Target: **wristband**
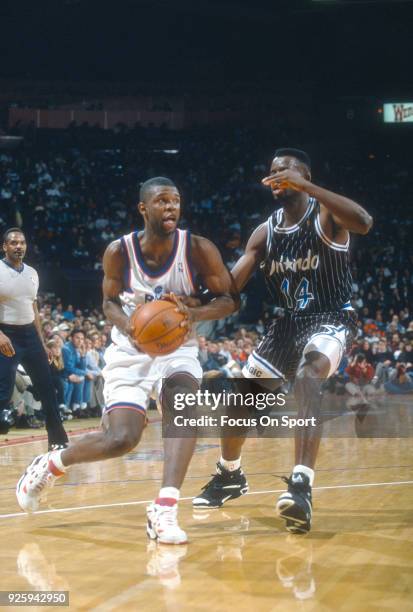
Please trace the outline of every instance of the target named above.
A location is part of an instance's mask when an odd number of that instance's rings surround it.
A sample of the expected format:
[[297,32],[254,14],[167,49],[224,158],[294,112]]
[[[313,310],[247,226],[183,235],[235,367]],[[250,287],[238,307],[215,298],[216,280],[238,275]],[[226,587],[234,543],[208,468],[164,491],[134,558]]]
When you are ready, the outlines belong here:
[[218,296],[207,289],[200,294],[196,296],[201,302],[201,305],[205,305],[209,303]]

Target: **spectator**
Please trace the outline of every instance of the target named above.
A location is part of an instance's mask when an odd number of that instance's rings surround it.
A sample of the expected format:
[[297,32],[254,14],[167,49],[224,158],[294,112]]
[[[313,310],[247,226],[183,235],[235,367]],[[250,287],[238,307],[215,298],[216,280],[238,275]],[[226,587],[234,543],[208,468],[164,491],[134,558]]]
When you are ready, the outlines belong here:
[[91,334],[92,345],[95,352],[96,361],[99,368],[102,370],[105,364],[104,356],[104,352],[102,344],[102,335],[97,332]]
[[75,315],[73,311],[73,307],[70,303],[67,308],[67,310],[62,313],[64,319],[68,321],[73,321],[75,317]]
[[33,389],[31,380],[21,365],[19,365],[16,374],[15,385],[12,397],[12,404],[15,415],[15,422],[16,428],[26,428],[37,429],[44,425],[44,415],[42,412],[40,403],[34,399],[32,392]]
[[232,359],[232,357],[230,349],[230,341],[226,338],[223,342],[219,343],[219,354],[225,358],[226,362],[230,362]]
[[380,340],[377,344],[372,347],[372,364],[375,366],[386,361],[393,362],[393,354],[388,348],[386,340]]
[[383,389],[385,384],[390,381],[391,376],[393,371],[392,360],[385,360],[385,361],[378,363],[376,369],[375,375],[372,381],[375,387],[379,389]]
[[198,346],[199,344],[198,353],[198,358],[200,362],[202,368],[203,368],[208,359],[208,345],[206,340],[204,336],[198,336]]
[[84,343],[84,334],[80,329],[74,328],[71,332],[68,340],[64,345],[62,350],[65,380],[64,385],[64,404],[70,408],[75,413],[79,413],[87,409],[87,403],[83,401],[84,385],[86,374],[86,361]]
[[362,352],[366,358],[367,362],[372,364],[374,360],[374,357],[370,342],[366,339],[365,338],[362,344]]
[[53,328],[52,333],[57,334],[58,334],[64,344],[67,341],[71,328],[66,322],[60,324]]
[[99,366],[100,355],[93,345],[92,339],[86,338],[85,342],[86,350],[86,375],[83,400],[87,403],[93,414],[100,415],[104,405],[103,392],[103,381],[101,368]]
[[409,341],[408,343],[400,343],[399,350],[399,352],[396,358],[397,362],[404,362],[411,365],[413,362],[413,349],[412,345]]
[[388,382],[385,383],[384,387],[387,393],[400,395],[401,394],[405,394],[413,392],[413,377],[412,373],[408,371],[407,365],[404,363],[398,363],[396,367],[393,371]]
[[50,365],[54,387],[55,387],[59,409],[63,418],[67,418],[72,415],[72,411],[70,409],[65,403],[65,368],[62,353],[62,348],[63,344],[59,336],[56,336],[55,339],[50,339],[46,345],[49,351],[51,357],[50,361]]
[[406,337],[409,341],[413,341],[413,320],[411,320],[408,325],[408,327],[406,331]]
[[248,352],[245,348],[245,342],[244,338],[240,338],[236,341],[236,345],[235,352],[233,352],[233,358],[237,361],[240,366],[242,366],[247,362],[248,358]]
[[214,342],[208,342],[208,357],[206,361],[203,365],[203,370],[209,377],[213,377],[223,375],[226,377],[231,377],[233,376],[230,370],[225,367],[227,362],[226,358],[221,355],[220,356],[218,344]]
[[346,383],[345,387],[349,394],[354,398],[361,401],[361,403],[366,403],[368,394],[374,394],[375,389],[371,382],[374,376],[374,368],[367,360],[363,353],[359,353],[353,357],[353,358],[345,370],[350,380]]
[[51,337],[53,333],[53,328],[52,324],[50,320],[46,320],[42,323],[41,327],[43,339],[47,342]]

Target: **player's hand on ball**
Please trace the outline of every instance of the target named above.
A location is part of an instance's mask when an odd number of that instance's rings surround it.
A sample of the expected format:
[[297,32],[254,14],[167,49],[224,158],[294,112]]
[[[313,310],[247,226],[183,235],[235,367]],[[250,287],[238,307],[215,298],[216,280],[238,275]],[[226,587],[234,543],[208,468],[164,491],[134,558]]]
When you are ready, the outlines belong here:
[[265,186],[270,186],[274,191],[277,194],[288,188],[298,191],[305,191],[309,183],[309,181],[298,172],[288,169],[270,175],[261,180]]
[[186,341],[191,324],[191,312],[174,294],[168,294],[167,299],[161,299],[150,301],[135,310],[130,316],[130,330],[133,335],[134,344],[143,352],[152,357],[167,355],[173,353]]
[[[129,318],[126,324],[124,331],[133,347],[138,351],[141,352],[134,338],[134,333],[135,329],[131,318]],[[137,310],[142,307],[142,305],[138,305],[137,304],[136,309]]]
[[170,301],[176,304],[176,308],[175,311],[184,314],[185,318],[180,324],[180,326],[187,329],[187,333],[185,337],[185,341],[187,340],[190,334],[192,326],[192,315],[190,309],[182,299],[187,296],[176,296],[173,292],[169,292],[171,293],[163,295],[163,299]]

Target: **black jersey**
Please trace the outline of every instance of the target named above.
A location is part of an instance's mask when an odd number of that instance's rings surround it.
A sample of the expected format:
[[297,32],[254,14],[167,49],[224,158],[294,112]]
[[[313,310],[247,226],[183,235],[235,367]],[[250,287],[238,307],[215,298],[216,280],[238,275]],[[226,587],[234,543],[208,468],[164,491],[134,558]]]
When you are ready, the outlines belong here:
[[278,306],[299,314],[331,312],[351,308],[350,302],[352,281],[348,257],[349,238],[345,246],[334,242],[323,233],[320,221],[320,205],[314,198],[310,198],[306,212],[298,223],[289,227],[281,227],[283,219],[283,208],[279,209],[272,214],[267,221],[267,249],[264,264],[264,271],[268,279],[269,286]]

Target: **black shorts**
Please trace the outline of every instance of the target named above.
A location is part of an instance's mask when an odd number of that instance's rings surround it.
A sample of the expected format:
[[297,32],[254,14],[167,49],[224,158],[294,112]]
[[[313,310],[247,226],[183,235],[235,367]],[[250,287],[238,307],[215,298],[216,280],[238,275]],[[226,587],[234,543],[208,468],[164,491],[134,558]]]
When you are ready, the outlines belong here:
[[[313,339],[315,344],[331,337],[338,341],[337,344],[342,354],[351,348],[352,343],[357,333],[356,316],[353,310],[343,310],[335,312],[307,314],[299,314],[292,312],[284,311],[284,316],[273,321],[262,341],[250,357],[242,373],[248,377],[272,376],[290,380],[294,379],[305,348]],[[337,357],[341,359],[340,353]]]

